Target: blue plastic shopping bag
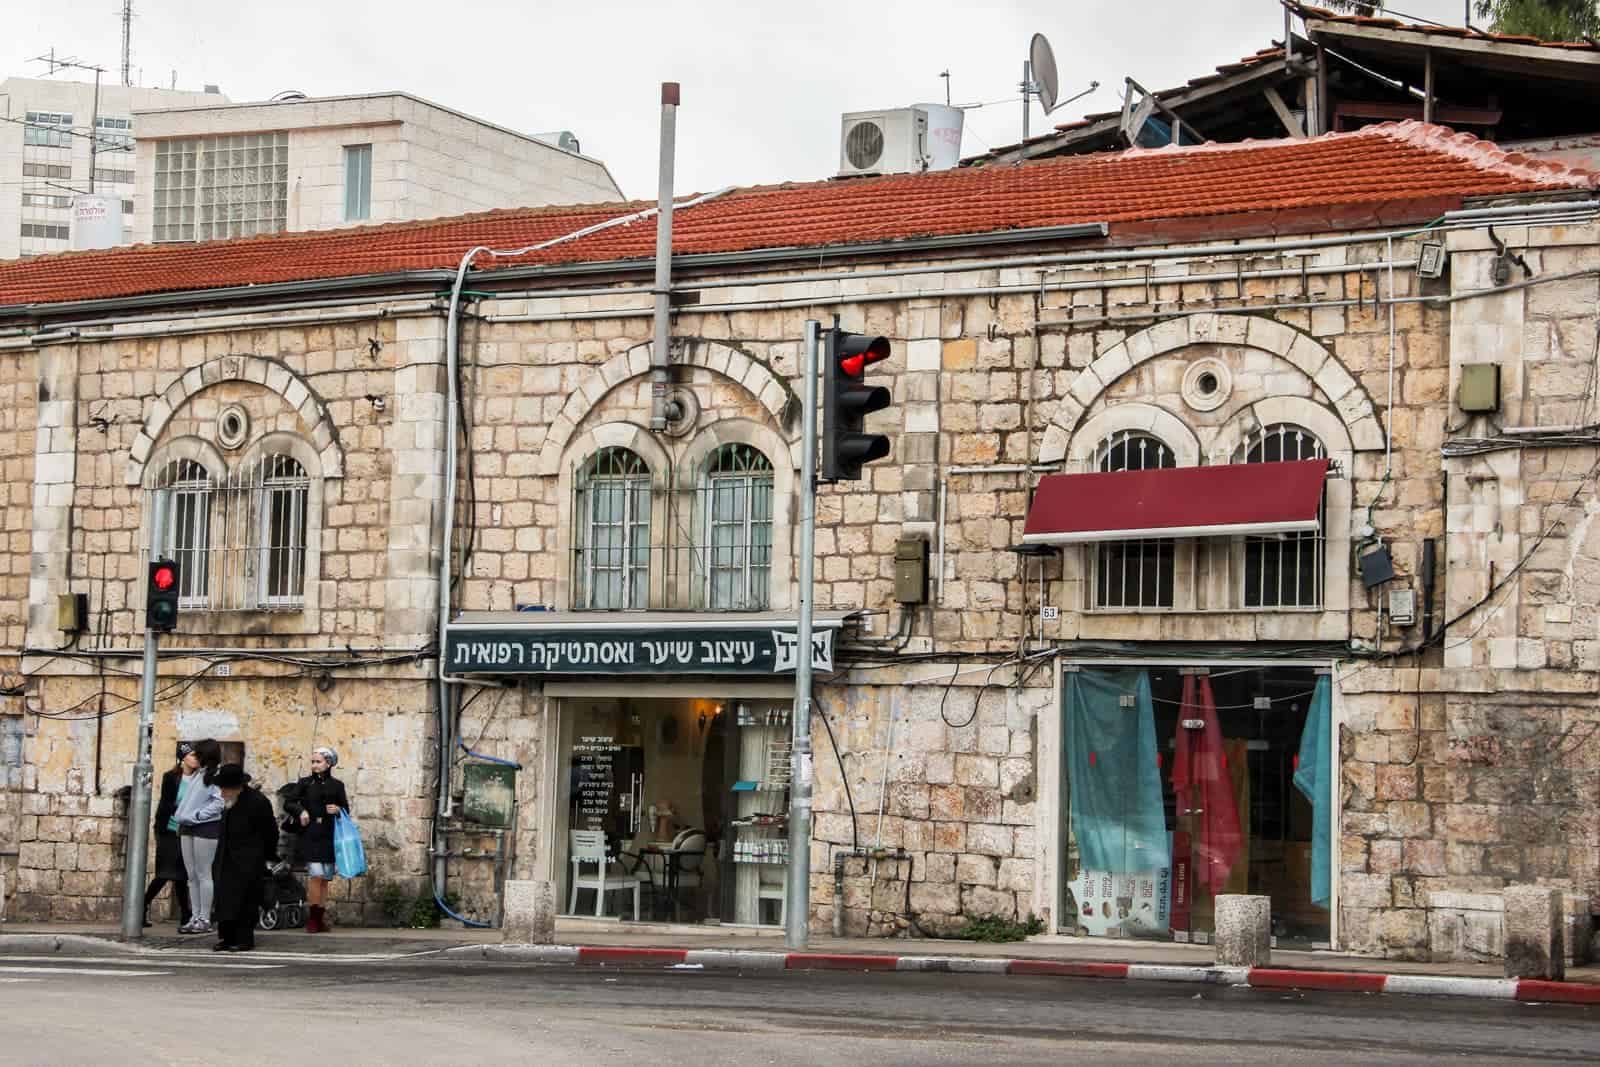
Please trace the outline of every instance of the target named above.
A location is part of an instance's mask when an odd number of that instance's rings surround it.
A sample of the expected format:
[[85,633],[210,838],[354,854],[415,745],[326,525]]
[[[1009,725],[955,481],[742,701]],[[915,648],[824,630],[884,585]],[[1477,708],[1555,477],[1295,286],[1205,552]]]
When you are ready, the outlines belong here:
[[335,820],[334,833],[334,846],[336,869],[340,877],[351,878],[363,875],[368,870],[365,852],[358,825],[346,811],[340,811]]

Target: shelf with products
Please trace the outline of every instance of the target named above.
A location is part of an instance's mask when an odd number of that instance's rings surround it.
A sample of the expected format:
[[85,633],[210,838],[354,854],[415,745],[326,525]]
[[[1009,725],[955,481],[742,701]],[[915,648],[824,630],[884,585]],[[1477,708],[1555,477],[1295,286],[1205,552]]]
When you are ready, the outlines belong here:
[[733,859],[736,864],[760,864],[783,865],[788,863],[789,857],[788,841],[785,837],[740,839],[735,842]]
[[736,710],[736,721],[738,726],[759,727],[787,727],[790,722],[790,707],[775,707],[755,709],[741,703]]

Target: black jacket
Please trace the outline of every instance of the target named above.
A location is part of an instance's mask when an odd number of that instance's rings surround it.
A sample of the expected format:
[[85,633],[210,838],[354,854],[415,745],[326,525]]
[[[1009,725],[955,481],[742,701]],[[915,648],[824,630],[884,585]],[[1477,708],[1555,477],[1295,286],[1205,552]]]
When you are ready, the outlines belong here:
[[169,769],[161,776],[159,797],[154,814],[154,825],[157,833],[177,833],[168,829],[168,824],[175,813],[177,805],[179,788],[183,773],[176,769]]
[[333,841],[334,815],[327,813],[326,808],[331,803],[348,812],[349,804],[344,783],[328,774],[313,774],[302,777],[285,796],[284,810],[297,826],[302,812],[309,814],[311,822],[299,832],[297,854],[301,862],[333,863],[335,859]]
[[255,923],[261,903],[267,864],[276,860],[278,829],[271,802],[259,790],[245,787],[233,807],[225,810],[222,820],[221,835],[213,866],[214,887],[213,911],[216,921],[247,921]]

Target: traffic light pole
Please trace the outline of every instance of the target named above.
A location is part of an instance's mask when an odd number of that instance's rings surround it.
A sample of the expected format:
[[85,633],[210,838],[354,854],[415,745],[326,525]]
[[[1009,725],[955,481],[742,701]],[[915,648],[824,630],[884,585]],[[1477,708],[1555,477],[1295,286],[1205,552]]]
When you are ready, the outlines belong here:
[[[152,748],[155,690],[157,682],[158,632],[149,626],[148,616],[146,623],[136,761],[129,804],[122,917],[122,934],[125,939],[142,939],[145,910],[143,897],[146,881],[153,777]],[[151,526],[151,554],[153,559],[165,543],[165,530],[170,491],[160,490],[154,493]]]
[[818,358],[820,323],[816,320],[805,321],[805,363],[803,373],[803,453],[800,512],[797,654],[795,669],[795,695],[792,716],[792,765],[788,830],[788,860],[785,908],[786,945],[792,951],[806,948],[809,925],[809,895],[813,768],[811,745],[812,656],[815,515],[816,505]]

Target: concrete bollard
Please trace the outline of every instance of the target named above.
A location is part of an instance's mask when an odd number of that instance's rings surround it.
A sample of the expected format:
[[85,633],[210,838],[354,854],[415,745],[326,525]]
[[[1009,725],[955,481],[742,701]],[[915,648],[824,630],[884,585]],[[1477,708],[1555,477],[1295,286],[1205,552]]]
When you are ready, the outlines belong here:
[[553,944],[555,940],[555,921],[557,906],[555,887],[552,882],[535,880],[507,880],[504,885],[504,899],[502,937],[504,943],[527,944]]
[[1218,966],[1266,967],[1271,961],[1271,939],[1270,898],[1266,896],[1236,895],[1220,895],[1215,898],[1215,961]]
[[1568,965],[1583,965],[1590,961],[1594,926],[1588,895],[1579,893],[1563,893],[1565,960]]
[[1505,977],[1560,980],[1565,977],[1565,924],[1561,889],[1538,885],[1513,885],[1503,889]]

